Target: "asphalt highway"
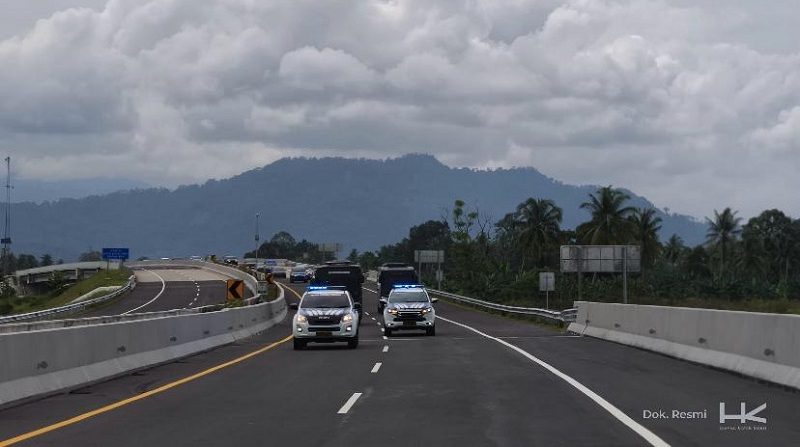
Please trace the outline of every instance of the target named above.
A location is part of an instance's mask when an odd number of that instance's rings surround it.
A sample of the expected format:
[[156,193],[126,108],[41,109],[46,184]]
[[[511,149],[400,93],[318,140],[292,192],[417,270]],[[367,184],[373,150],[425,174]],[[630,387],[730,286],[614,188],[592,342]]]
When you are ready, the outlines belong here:
[[[800,394],[724,372],[608,342],[569,335],[564,332],[441,302],[437,303],[437,336],[402,332],[384,339],[380,318],[372,314],[378,300],[367,283],[360,347],[352,351],[343,346],[315,345],[305,351],[292,350],[289,319],[248,340],[78,390],[0,411],[0,447],[14,444],[16,435],[32,434],[18,445],[45,446],[85,445],[90,446],[217,446],[311,445],[328,446],[486,445],[509,446],[633,446],[648,445],[709,446],[796,445],[800,437]],[[765,402],[766,430],[728,429],[739,424],[719,422],[719,402],[738,411],[740,401],[750,409]],[[652,419],[645,412],[661,410],[668,416],[674,410],[707,413],[706,419]],[[296,302],[298,297],[287,291],[287,301]],[[300,294],[304,285],[291,285]]]
[[196,268],[160,267],[133,270],[137,277],[137,284],[133,291],[110,302],[88,310],[73,317],[77,318],[161,311],[197,307],[224,302],[226,293],[226,285],[224,276]]

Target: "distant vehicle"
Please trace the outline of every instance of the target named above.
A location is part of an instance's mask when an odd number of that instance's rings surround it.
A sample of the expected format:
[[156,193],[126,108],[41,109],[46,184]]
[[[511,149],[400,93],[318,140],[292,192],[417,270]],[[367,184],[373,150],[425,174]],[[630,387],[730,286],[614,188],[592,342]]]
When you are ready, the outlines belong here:
[[[418,277],[413,267],[404,263],[385,263],[379,269],[377,282],[378,284],[379,298],[383,298],[388,297],[393,287],[398,284],[415,284],[419,282]],[[383,312],[383,308],[382,301],[378,301],[378,313]]]
[[237,257],[233,256],[224,256],[223,259],[223,263],[231,265],[238,266],[239,263]]
[[172,259],[168,257],[163,257],[159,259],[163,261],[164,260],[168,261]]
[[425,330],[427,336],[435,336],[435,312],[433,304],[437,302],[436,298],[431,299],[423,285],[415,284],[408,285],[397,285],[392,289],[387,298],[381,298],[384,308],[383,314],[384,324],[384,333],[388,338],[396,330]]
[[314,275],[314,274],[316,267],[314,266],[309,266],[307,267],[306,268],[306,273],[309,279],[311,279]]
[[315,269],[314,274],[310,281],[311,285],[318,286],[344,286],[347,290],[354,301],[360,304],[362,303],[362,285],[365,280],[361,267],[357,264],[347,261],[331,261],[319,266]]
[[291,269],[289,277],[289,283],[298,282],[305,282],[309,281],[310,277],[305,267],[295,267]]
[[204,259],[200,256],[191,256],[190,255],[189,260],[194,261],[201,261]]
[[297,310],[292,322],[294,349],[297,350],[305,348],[309,342],[325,343],[344,342],[352,349],[358,346],[358,330],[360,310],[360,303],[355,303],[347,290],[342,287],[319,287],[310,286],[303,295],[299,304],[289,304],[291,309]]

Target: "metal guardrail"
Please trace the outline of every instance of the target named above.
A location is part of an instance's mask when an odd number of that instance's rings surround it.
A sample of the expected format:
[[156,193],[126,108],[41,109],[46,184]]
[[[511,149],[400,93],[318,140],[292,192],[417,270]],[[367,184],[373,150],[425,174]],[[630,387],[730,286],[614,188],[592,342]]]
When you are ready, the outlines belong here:
[[59,307],[21,314],[11,315],[0,317],[0,324],[12,323],[21,321],[34,320],[60,314],[71,313],[111,300],[135,288],[136,283],[134,274],[128,280],[126,285],[109,294],[99,297]]
[[559,311],[537,308],[511,306],[480,300],[451,293],[432,289],[428,289],[429,293],[443,297],[448,299],[495,310],[515,314],[536,316],[564,322],[574,322],[577,314],[577,309],[575,308]]

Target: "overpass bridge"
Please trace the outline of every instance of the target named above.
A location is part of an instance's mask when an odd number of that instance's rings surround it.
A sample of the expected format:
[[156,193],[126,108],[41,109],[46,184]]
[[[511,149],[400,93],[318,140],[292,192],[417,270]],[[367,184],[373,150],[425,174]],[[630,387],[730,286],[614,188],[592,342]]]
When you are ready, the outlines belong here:
[[[414,442],[422,445],[711,446],[795,445],[800,436],[797,361],[798,321],[794,316],[766,316],[770,321],[727,312],[667,314],[651,319],[654,306],[610,307],[580,304],[571,332],[480,310],[480,304],[444,300],[437,303],[437,336],[411,334],[385,337],[381,316],[367,312],[360,329],[361,346],[355,350],[323,345],[297,352],[291,348],[291,322],[285,306],[298,301],[304,285],[283,284],[280,297],[235,309],[149,308],[121,315],[139,304],[120,307],[117,315],[37,324],[61,325],[0,331],[0,357],[7,361],[0,365],[0,396],[23,386],[34,388],[59,380],[84,376],[69,387],[33,395],[38,399],[0,403],[0,447],[15,445],[243,445],[404,446]],[[150,265],[142,268],[161,273],[166,289],[183,282],[178,273],[189,265]],[[364,309],[376,309],[378,299],[373,282],[364,286]],[[217,273],[241,276],[257,293],[257,284],[243,273],[213,265]],[[669,324],[685,317],[680,340],[674,340]],[[710,357],[724,360],[738,356],[731,365],[703,365]],[[747,363],[764,377],[729,370]],[[176,289],[172,297],[190,298],[191,290]],[[153,297],[161,290],[161,281],[154,281]],[[730,326],[745,335],[734,338]],[[652,344],[635,344],[647,337]]]
[[21,294],[27,294],[31,289],[50,281],[54,273],[59,273],[63,275],[63,279],[69,281],[78,281],[89,277],[101,270],[108,269],[114,270],[119,269],[120,264],[116,262],[107,263],[106,261],[94,261],[90,262],[65,263],[16,271],[13,277],[14,285]]

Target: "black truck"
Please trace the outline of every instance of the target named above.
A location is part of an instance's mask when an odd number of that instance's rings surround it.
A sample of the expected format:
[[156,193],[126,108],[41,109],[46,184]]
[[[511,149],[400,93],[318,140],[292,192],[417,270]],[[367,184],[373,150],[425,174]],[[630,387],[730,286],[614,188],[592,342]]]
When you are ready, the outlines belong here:
[[310,281],[310,285],[315,286],[344,286],[350,294],[355,303],[362,303],[362,284],[365,280],[364,275],[359,265],[348,261],[331,261],[317,267]]
[[[379,299],[387,297],[394,286],[400,284],[418,284],[418,277],[413,267],[404,263],[386,263],[379,268],[378,275],[378,279]],[[379,314],[383,312],[382,306],[379,300],[378,307]]]

